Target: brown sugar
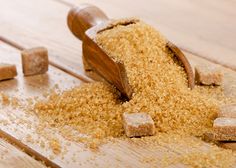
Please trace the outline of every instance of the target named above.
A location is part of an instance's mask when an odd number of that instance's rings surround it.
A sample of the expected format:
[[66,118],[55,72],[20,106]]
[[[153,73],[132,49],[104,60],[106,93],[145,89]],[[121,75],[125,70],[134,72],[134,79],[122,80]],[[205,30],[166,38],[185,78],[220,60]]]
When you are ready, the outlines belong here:
[[232,151],[236,151],[236,142],[234,141],[230,142],[232,141],[226,141],[224,142],[219,144],[220,146],[221,147],[227,149],[231,149]]
[[[130,83],[134,92],[131,100],[126,102],[122,102],[118,91],[112,85],[102,82],[98,82],[88,83],[57,94],[52,94],[43,100],[37,101],[32,110],[38,117],[41,125],[56,127],[60,131],[63,136],[71,141],[96,144],[107,139],[114,138],[124,138],[125,134],[122,116],[124,112],[130,113],[140,111],[150,115],[154,122],[156,135],[144,138],[149,140],[150,144],[155,143],[166,144],[168,149],[178,152],[193,148],[194,143],[199,143],[200,139],[197,142],[189,140],[196,139],[195,136],[202,137],[204,133],[212,130],[213,121],[216,118],[219,106],[225,103],[223,92],[221,87],[215,87],[197,86],[192,90],[188,89],[187,82],[187,78],[184,69],[174,56],[174,55],[166,46],[167,40],[157,31],[152,27],[140,21],[134,24],[124,25],[119,25],[112,29],[108,29],[101,32],[96,36],[96,41],[105,52],[113,59],[124,63]],[[199,156],[204,153],[204,158],[197,158],[194,154],[186,156],[182,161],[191,165],[202,167],[209,165],[207,157],[212,163],[212,167],[220,165],[231,165],[235,159],[231,153],[217,147],[209,145],[210,149],[218,148],[217,152],[211,150],[207,153],[200,149],[198,151]],[[179,138],[182,145],[180,149],[167,144],[176,139],[176,134],[190,137],[188,140]],[[65,126],[71,127],[75,130],[87,136],[80,137],[62,129]],[[211,156],[221,156],[215,159]]]
[[155,128],[154,123],[152,119],[148,114],[144,113],[135,113],[127,114],[129,113],[124,113],[123,115],[124,125],[123,123],[124,127],[126,136],[130,137],[145,136],[154,135],[155,131]]
[[57,139],[52,139],[49,144],[54,154],[57,155],[61,153],[61,145]]
[[3,93],[0,93],[2,105],[10,105],[11,101],[10,102],[10,97],[7,95]]
[[220,141],[236,141],[236,119],[234,118],[226,118],[222,117],[214,120],[213,128],[214,132],[214,139]]
[[0,81],[15,78],[13,77],[17,76],[17,70],[15,65],[10,64],[0,63]]
[[21,53],[22,60],[23,72],[25,76],[40,74],[42,74],[48,71],[49,60],[48,59],[48,52],[46,48],[42,47],[36,47],[38,48],[34,48],[23,50]]
[[196,65],[195,68],[195,79],[197,83],[205,85],[221,85],[223,81],[223,74],[219,68],[220,67],[213,66],[208,64],[206,65],[201,64],[203,65]]

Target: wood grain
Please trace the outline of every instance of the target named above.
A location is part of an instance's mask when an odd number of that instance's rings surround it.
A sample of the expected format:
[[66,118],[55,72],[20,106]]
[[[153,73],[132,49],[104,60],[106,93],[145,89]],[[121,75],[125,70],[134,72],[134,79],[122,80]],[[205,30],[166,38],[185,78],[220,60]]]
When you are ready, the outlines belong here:
[[[82,41],[83,57],[83,62],[86,66],[85,71],[89,70],[95,72],[101,76],[108,82],[114,85],[121,93],[125,97],[130,100],[133,92],[129,83],[125,68],[123,63],[114,61],[96,44],[95,38],[98,33],[107,29],[111,29],[119,25],[125,25],[134,24],[140,21],[137,19],[128,19],[117,22],[115,24],[110,20],[108,18],[102,10],[97,7],[93,5],[86,4],[82,4],[77,7],[74,7],[69,11],[67,20],[68,26],[73,34]],[[186,71],[188,79],[188,84],[189,88],[193,89],[194,85],[194,78],[192,69],[186,57],[177,46],[168,41],[167,46],[175,55],[182,63]]]
[[184,50],[217,63],[236,70],[236,22],[231,19],[236,17],[236,10],[234,9],[236,5],[236,1],[227,1],[215,0],[217,1],[205,0],[192,1],[184,0],[174,0],[170,1],[160,0],[149,0],[148,2],[140,0],[135,1],[135,6],[132,0],[114,0],[111,2],[107,0],[58,0],[56,1],[61,2],[68,6],[87,2],[88,3],[96,4],[99,7],[104,11],[106,11],[107,15],[116,18],[136,16],[141,18],[155,27],[163,33],[171,41]]
[[176,45],[169,41],[167,44],[167,48],[168,46],[169,48],[174,54],[180,62],[182,62],[184,68],[187,75],[188,83],[188,87],[191,89],[193,89],[195,84],[195,79],[194,75],[193,70],[186,56],[185,55]]
[[[65,84],[57,87],[63,89],[67,89],[73,86],[79,85],[83,82],[67,74],[62,71],[50,66],[49,72],[46,74],[29,77],[24,77],[22,70],[20,56],[20,52],[0,42],[0,54],[1,62],[10,62],[16,64],[18,71],[18,75],[16,79],[4,81],[0,83],[0,92],[6,94],[10,97],[12,96],[18,100],[37,97],[42,97],[45,92],[52,89],[59,83],[65,82]],[[25,150],[25,152],[33,156],[37,159],[45,162],[46,165],[53,167],[58,167],[56,163],[51,162],[48,158],[52,152],[44,149],[49,155],[41,155],[42,151],[37,149],[41,145],[37,144],[25,145],[21,142],[28,142],[27,137],[32,136],[32,139],[48,142],[44,139],[39,137],[36,133],[36,127],[34,127],[37,122],[37,118],[34,116],[27,116],[25,112],[18,108],[5,106],[1,106],[0,113],[1,124],[0,136],[5,138],[19,147]],[[28,126],[32,122],[32,128]]]
[[[169,2],[162,0],[152,0],[147,3],[139,0],[135,2],[135,8],[132,0],[125,1],[115,0],[111,2],[106,0],[63,0],[58,1],[48,0],[37,1],[21,0],[23,1],[15,0],[10,1],[4,0],[0,0],[3,5],[0,6],[1,24],[0,30],[1,34],[16,42],[23,45],[27,48],[43,45],[49,48],[57,61],[64,63],[67,68],[71,68],[75,72],[83,74],[81,55],[81,43],[73,37],[66,26],[66,17],[71,5],[84,3],[86,2],[95,4],[107,13],[110,17],[117,18],[135,16],[139,17],[152,25],[162,32],[171,41],[185,50],[198,56],[206,58],[215,62],[236,70],[236,63],[235,59],[236,55],[235,37],[236,23],[230,20],[235,17],[236,13],[234,9],[235,1],[223,1],[217,0],[213,2],[209,0],[205,1],[202,0],[198,1],[176,0]],[[34,17],[34,22],[29,18]]]
[[26,154],[4,140],[2,139],[0,139],[0,167],[2,168],[6,167],[11,168],[16,168],[20,167],[25,168],[47,168],[43,164],[35,160]]
[[[62,167],[89,167],[93,166],[100,167],[108,167],[112,166],[121,167],[148,167],[161,161],[165,155],[176,157],[184,153],[179,146],[180,144],[173,144],[172,148],[167,147],[169,146],[152,145],[153,141],[148,142],[131,142],[128,140],[116,140],[100,147],[99,152],[93,152],[86,148],[81,144],[69,141],[64,138],[55,130],[47,128],[46,133],[55,137],[57,137],[62,145],[62,151],[66,151],[64,154],[54,155],[52,151],[47,145],[49,140],[39,136],[36,131],[38,119],[33,116],[25,116],[25,112],[21,110],[5,107],[0,109],[0,118],[7,122],[1,122],[1,130],[15,138],[16,139],[10,139],[14,144],[17,140],[21,147],[26,146],[36,152],[35,157],[44,161],[52,161],[50,165],[53,167],[61,166]],[[19,70],[19,75],[15,80],[11,80],[0,83],[0,90],[1,90],[10,95],[20,98],[31,98],[35,96],[42,96],[42,92],[51,88],[56,84],[63,90],[76,85],[80,85],[80,81],[52,67],[51,66],[48,74],[24,78],[20,70],[20,58],[19,53],[20,52],[1,43],[0,48],[0,53],[1,61],[16,63]],[[192,64],[206,63],[206,61],[193,55],[186,54]],[[225,78],[226,81],[231,80],[236,82],[236,74],[231,70],[222,68],[226,74],[231,74]],[[146,162],[144,161],[148,157],[157,157],[159,158],[152,162]],[[174,163],[169,167],[184,167],[184,165],[178,163]],[[45,141],[46,148],[41,147],[40,142]],[[208,150],[209,144],[205,144],[203,148]],[[29,134],[32,138],[32,142],[27,140]],[[2,136],[9,139],[9,136],[1,133]],[[200,151],[203,149],[198,147],[195,151]],[[236,92],[236,86],[232,91],[232,92]],[[27,123],[34,123],[29,127]],[[231,87],[228,83],[225,87]],[[70,142],[69,146],[65,145]],[[8,54],[8,58],[4,56]]]
[[[60,63],[57,63],[57,61],[52,60],[52,58],[50,58],[49,63],[50,65],[59,69],[67,73],[76,78],[80,79],[82,81],[87,83],[92,81],[92,80],[87,78],[86,76],[82,75],[81,75],[80,71],[78,74],[78,72],[74,72],[71,68]],[[9,39],[2,36],[0,36],[0,41],[5,43],[6,44],[10,45],[12,47],[17,49],[21,51],[25,50],[26,48],[20,44],[17,43]],[[50,53],[49,52],[50,56],[51,57],[52,57],[54,56]],[[83,72],[81,73],[83,74]]]
[[[1,105],[0,112],[0,120],[1,118],[0,127],[0,136],[5,138],[17,146],[21,148],[27,153],[34,156],[36,159],[41,160],[47,165],[51,167],[109,167],[113,166],[118,167],[149,167],[151,163],[142,162],[142,159],[145,158],[147,153],[153,157],[158,156],[162,158],[163,153],[167,153],[174,157],[179,153],[175,151],[172,151],[164,146],[160,146],[158,145],[154,148],[151,147],[146,150],[142,150],[145,143],[131,143],[128,141],[119,140],[108,143],[102,146],[98,152],[91,151],[82,144],[70,141],[61,136],[57,129],[45,128],[44,132],[45,136],[42,136],[37,133],[38,121],[36,116],[27,114],[27,112],[20,108],[5,105]],[[4,94],[20,99],[24,99],[36,97],[42,97],[44,92],[53,89],[56,83],[61,90],[80,85],[82,83],[77,79],[63,72],[50,66],[47,74],[27,77],[23,77],[21,70],[20,59],[20,52],[0,42],[0,57],[2,62],[10,62],[16,64],[19,72],[19,74],[16,79],[5,81],[0,83],[0,92],[4,91]],[[49,146],[50,139],[52,137],[58,139],[62,147],[62,152],[58,155],[54,154],[52,150]],[[177,164],[173,167],[183,167],[183,164]],[[81,134],[74,130],[70,130],[75,132],[79,137]],[[40,146],[43,141],[46,147]],[[49,136],[50,138],[44,138]],[[147,145],[151,144],[147,142]]]
[[[38,46],[44,46],[48,49],[51,56],[51,61],[62,67],[65,70],[69,70],[76,74],[82,76],[88,80],[84,74],[81,55],[81,43],[75,38],[73,36],[69,30],[66,25],[67,21],[66,19],[69,8],[57,2],[44,0],[45,1],[17,1],[19,0],[9,2],[0,0],[0,3],[7,7],[0,10],[1,19],[0,20],[1,27],[0,28],[1,36],[7,37],[10,40],[26,48],[30,48]],[[10,12],[11,9],[14,12]],[[32,22],[31,18],[34,18]],[[52,23],[51,20],[55,20]]]
[[[38,121],[35,116],[26,115],[25,111],[21,109],[16,109],[4,106],[6,107],[0,109],[0,119],[6,122],[1,122],[1,135],[15,143],[17,140],[18,146],[23,147],[26,146],[26,152],[31,150],[36,152],[34,154],[37,159],[41,159],[51,166],[54,167],[60,166],[61,167],[112,167],[110,166],[119,167],[149,167],[158,163],[165,158],[166,155],[175,158],[175,157],[185,153],[186,149],[180,150],[181,144],[175,143],[172,148],[158,144],[152,144],[153,141],[144,142],[140,141],[135,142],[128,140],[116,140],[101,146],[98,152],[94,152],[84,147],[83,144],[73,142],[66,139],[60,135],[57,130],[49,128],[45,130],[45,134],[58,138],[60,143],[62,146],[62,153],[58,155],[53,154],[52,149],[47,146],[50,140],[37,134],[37,125]],[[55,83],[62,90],[81,84],[79,80],[57,69],[50,67],[48,74],[29,77],[24,77],[20,70],[20,60],[19,51],[9,47],[1,43],[0,48],[0,55],[1,61],[15,63],[19,71],[18,77],[14,80],[5,81],[0,83],[0,90],[7,94],[20,98],[31,98],[36,96],[40,97],[44,91],[49,90],[54,87]],[[186,55],[192,60],[197,63],[204,61],[197,57],[189,55]],[[186,167],[179,163],[174,163],[169,167]],[[145,162],[146,158],[158,158],[153,161]],[[209,148],[209,144],[204,144],[203,146],[204,150]],[[46,144],[44,148],[39,144],[43,141]],[[195,152],[203,150],[201,148],[194,148]],[[232,71],[227,69],[227,73],[236,73]],[[11,140],[8,135],[15,137]],[[29,135],[33,140],[28,140]],[[235,74],[233,80],[236,81],[236,77]],[[52,163],[47,163],[48,159]],[[6,54],[9,57],[5,57]],[[189,152],[192,152],[189,148]]]
[[[132,1],[121,1],[115,0],[111,2],[106,0],[95,1],[91,0],[90,3],[95,3],[109,15],[118,18],[126,16],[139,16],[161,30],[165,34],[178,45],[188,50],[201,56],[206,56],[211,59],[218,59],[220,63],[234,68],[235,41],[235,22],[231,22],[231,18],[235,17],[234,1],[218,1],[192,1],[182,0],[181,2],[176,0],[169,2],[162,0],[156,1],[152,0],[147,3],[142,1],[136,1],[134,7]],[[74,38],[66,27],[66,17],[70,4],[66,3],[57,3],[60,1],[44,0],[39,1],[19,0],[0,0],[1,5],[0,7],[1,25],[0,30],[1,34],[28,48],[40,45],[48,47],[53,56],[68,67],[83,76],[81,54],[81,44],[78,40]],[[56,130],[46,130],[47,133],[54,135],[59,138],[63,149],[69,149],[65,155],[55,156],[49,148],[42,148],[37,141],[45,141],[47,145],[47,140],[37,135],[35,129],[37,122],[37,118],[31,116],[26,117],[24,111],[6,108],[0,108],[0,120],[8,120],[7,124],[1,123],[1,130],[17,139],[21,143],[36,151],[56,164],[62,167],[148,167],[154,163],[146,163],[141,161],[147,156],[154,157],[158,157],[160,161],[164,156],[164,154],[169,152],[174,156],[183,154],[183,151],[174,150],[164,146],[158,145],[154,147],[148,143],[120,141],[102,146],[99,153],[95,153],[87,149],[81,144],[72,142],[68,148],[65,144],[69,141],[59,135]],[[42,92],[49,90],[57,83],[62,90],[81,84],[80,81],[51,66],[49,72],[44,75],[26,78],[24,78],[21,72],[16,79],[0,83],[0,91],[19,98],[30,98],[42,95]],[[19,51],[16,50],[0,42],[0,61],[13,62],[17,64],[20,73]],[[222,68],[225,74],[224,86],[224,90],[227,95],[232,97],[236,97],[236,73],[226,68]],[[189,52],[185,52],[191,63],[196,64],[207,63],[204,59],[197,57]],[[33,123],[31,128],[19,121],[22,120]],[[28,134],[32,136],[34,143],[27,142],[27,138]],[[184,167],[179,163],[169,167]],[[74,4],[83,2],[81,1],[69,1]],[[178,147],[179,144],[172,144]],[[203,145],[207,148],[208,144]]]
[[82,4],[78,6],[73,8],[68,12],[67,21],[68,27],[73,34],[79,39],[82,41],[84,40],[86,30],[103,22],[108,21],[108,18],[103,11],[96,7],[97,6],[86,4]]
[[[101,30],[108,25],[109,20],[105,13],[95,6],[87,4],[85,4],[71,9],[68,14],[68,26],[73,34],[82,41],[83,55],[83,62],[86,66],[84,71],[92,71],[96,73],[103,78],[108,82],[112,84],[121,92],[122,96],[128,100],[132,98],[131,97],[133,92],[129,83],[126,71],[123,63],[119,62],[116,62],[109,57],[96,43],[94,39],[97,32]],[[100,27],[101,24],[105,26]]]

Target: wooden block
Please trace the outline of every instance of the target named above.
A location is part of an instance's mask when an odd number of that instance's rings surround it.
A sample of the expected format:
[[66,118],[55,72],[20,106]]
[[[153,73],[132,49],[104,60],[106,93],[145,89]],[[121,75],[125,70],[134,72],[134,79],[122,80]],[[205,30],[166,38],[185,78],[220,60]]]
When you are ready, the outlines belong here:
[[214,120],[213,128],[214,134],[214,139],[220,141],[236,141],[236,118],[226,118],[222,117]]
[[205,65],[196,65],[195,68],[195,79],[198,84],[209,85],[221,85],[223,81],[223,74],[220,69],[216,66],[212,66],[212,65],[207,64]]
[[233,105],[225,105],[221,107],[220,108],[219,112],[218,113],[218,117],[223,117],[232,118],[236,118],[236,104],[231,104]]
[[10,64],[6,64],[0,63],[0,81],[3,80],[11,79],[15,77],[16,75],[17,77],[17,70],[15,65]]
[[145,136],[154,135],[155,131],[154,121],[152,119],[148,114],[144,113],[133,113],[131,114],[125,113],[123,114],[124,126],[125,132],[128,137],[134,137]]
[[23,72],[25,76],[40,74],[46,73],[48,70],[49,61],[48,58],[48,52],[46,48],[42,47],[36,47],[38,48],[27,49],[21,52],[22,60]]

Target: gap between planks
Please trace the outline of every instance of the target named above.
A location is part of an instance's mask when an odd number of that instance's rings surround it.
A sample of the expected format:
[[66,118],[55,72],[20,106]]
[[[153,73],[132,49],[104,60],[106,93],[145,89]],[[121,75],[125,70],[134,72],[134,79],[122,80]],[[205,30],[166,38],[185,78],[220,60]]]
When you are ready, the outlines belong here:
[[[55,163],[39,153],[23,143],[9,134],[4,131],[0,129],[0,138],[4,138],[5,139],[11,143],[16,147],[20,149],[24,152],[30,156],[35,160],[43,162],[46,166],[54,168],[60,168],[60,166]],[[54,67],[59,69],[72,76],[86,83],[90,82],[90,81],[83,77],[58,64],[53,62],[54,61],[49,61],[49,64]],[[19,50],[23,50],[26,49],[22,46],[4,37],[0,36],[0,41]]]
[[[188,53],[192,54],[196,56],[204,59],[216,64],[222,65],[222,66],[230,69],[234,71],[236,71],[236,66],[229,64],[229,61],[222,61],[222,59],[216,59],[220,56],[215,55],[215,56],[211,54],[209,54],[209,52],[204,53],[203,54],[201,49],[199,51],[195,49],[194,50],[182,44],[180,45],[178,45],[180,49]],[[52,0],[54,1],[64,5],[68,7],[73,7],[79,4],[76,4],[77,1],[67,0]],[[121,1],[121,4],[119,4],[120,6],[123,2]],[[128,2],[127,2],[125,3],[130,3]],[[116,5],[118,5],[117,3]],[[166,5],[165,3],[164,5]],[[201,43],[200,46],[201,47]]]
[[[181,50],[194,55],[198,57],[202,58],[216,64],[222,65],[222,66],[230,69],[234,71],[236,71],[236,68],[230,66],[224,63],[217,61],[214,59],[213,59],[210,57],[203,55],[199,54],[184,47],[179,47]],[[53,1],[66,5],[64,6],[73,7],[77,5],[70,2],[67,0],[53,0]]]
[[[57,63],[53,61],[49,60],[49,64],[52,66],[57,68],[74,77],[86,83],[92,82],[90,81],[92,80],[89,80],[85,77],[76,73],[65,67],[64,66]],[[19,50],[23,50],[26,48],[21,45],[16,43],[17,42],[11,41],[12,40],[6,38],[2,36],[0,36],[0,41],[1,41]],[[50,55],[49,56],[50,58]]]
[[201,55],[200,55],[197,53],[189,50],[182,47],[179,47],[181,50],[187,53],[191,54],[195,56],[206,60],[212,63],[220,65],[224,67],[232,70],[236,72],[236,68],[230,66],[224,63],[220,63],[217,61],[208,57]]
[[[122,155],[126,153],[125,152],[127,151],[123,150],[123,148],[120,148],[124,151],[122,151],[123,153],[120,153],[120,157],[125,158],[123,156],[125,155]],[[107,153],[111,155],[117,152],[116,150],[112,150],[108,151],[110,153]],[[135,151],[132,151],[132,148],[130,148],[130,152],[132,152],[132,155]],[[180,152],[176,151],[172,151],[177,154]],[[132,161],[136,161],[134,157],[132,160]],[[129,148],[125,146],[125,150],[127,148]],[[131,153],[127,153],[127,155],[130,154],[131,154]],[[15,141],[13,137],[12,142],[14,140]],[[22,145],[21,143],[20,145]],[[167,148],[166,150],[168,150]],[[32,152],[31,150],[30,152]],[[115,155],[114,157],[116,157]]]
[[16,147],[22,150],[27,154],[36,160],[39,161],[43,162],[46,166],[54,168],[60,168],[60,166],[48,159],[36,151],[26,145],[20,141],[9,134],[0,129],[0,138],[4,138],[5,139],[11,143]]
[[[67,71],[67,69],[62,67],[56,67],[59,65],[54,65],[50,63],[51,65],[58,68],[59,69],[60,69],[65,72],[73,76],[75,75],[73,75],[73,71],[72,74],[70,70]],[[207,59],[203,56],[201,56],[197,54],[182,48],[182,50],[187,51],[189,53],[191,53],[199,57],[203,58],[207,60],[208,60],[210,59]],[[65,1],[61,0],[55,0],[53,1],[57,1],[65,4],[66,5],[71,7],[72,6],[74,5],[70,3],[66,3]],[[211,60],[210,60],[211,62],[215,62]],[[18,45],[18,47],[21,47],[21,46]],[[80,78],[82,76],[79,75]],[[14,46],[13,46],[13,47],[18,48]],[[75,76],[77,79],[78,77]],[[17,46],[17,44],[15,45]],[[223,66],[225,66],[224,64]],[[230,68],[229,66],[228,68]]]
[[[25,152],[31,156],[33,156],[38,160],[44,161],[46,165],[48,165],[54,168],[55,167],[60,167],[52,161],[49,160],[40,154],[39,153],[28,146],[26,145],[22,142],[15,138],[11,135],[7,133],[5,133],[5,131],[0,130],[0,136],[4,137],[9,140],[7,141],[14,142],[14,144],[20,148],[24,149]],[[142,146],[139,151],[133,150],[134,149],[130,147],[128,152],[126,150],[129,146],[124,148],[123,149],[123,144],[122,146],[118,146],[120,150],[120,153],[119,158],[120,156],[122,160],[123,158],[125,163],[127,161],[124,156],[125,156],[124,154],[130,155],[130,153],[135,154],[134,157],[131,158],[133,162],[137,162],[138,156],[142,157],[144,155],[139,155],[144,152],[143,151]],[[114,150],[114,148],[116,149],[118,148],[113,147],[113,150],[112,149],[111,147],[108,148],[112,150],[108,150],[106,147],[106,154],[110,156],[110,155],[114,155],[113,158],[114,159],[116,158],[115,154],[117,151],[118,150]],[[167,147],[162,146],[163,150],[168,151],[170,150],[165,148]],[[172,151],[173,154],[179,154],[178,151]],[[137,166],[141,165],[143,163],[137,163]],[[156,153],[154,153],[152,154],[156,156]],[[160,148],[159,146],[158,149]]]
[[[49,63],[50,65],[59,69],[76,78],[86,83],[88,83],[92,81],[93,80],[89,80],[88,78],[76,73],[65,67],[64,66],[57,63],[53,61],[49,60]],[[236,71],[236,69],[233,68],[225,64],[221,64],[216,61],[213,60],[203,56],[199,55],[196,53],[180,47],[181,50],[187,53],[189,53],[197,57],[199,57],[211,62],[215,64],[218,64],[226,68],[228,68],[234,71]],[[21,45],[9,39],[2,36],[0,36],[0,41],[1,41],[19,50],[23,50],[26,48]],[[62,0],[55,0],[53,1],[57,1],[71,7],[73,7],[73,4],[70,3]]]
[[[41,152],[37,150],[38,149],[31,146],[23,141],[24,137],[23,138],[19,138],[16,134],[9,133],[7,129],[6,130],[4,126],[0,128],[0,138],[2,138],[6,140],[16,147],[30,156],[34,159],[42,162],[47,166],[54,168],[62,167],[58,163],[50,159],[50,157],[46,157],[42,151]],[[17,83],[16,87],[20,89],[21,88],[22,89],[27,92],[27,87],[23,87],[21,86],[25,81],[27,86],[26,78],[22,84],[22,81]],[[61,71],[62,74],[66,75],[71,79],[76,79],[70,75],[65,73],[59,69],[52,67],[51,66],[51,70]],[[7,44],[3,43],[2,42],[2,46],[6,46],[13,49],[15,51],[17,51],[18,50],[14,48]],[[9,57],[9,61],[10,60],[15,57],[15,58],[18,57],[18,54],[14,54],[12,58],[11,56],[5,58],[8,60]],[[21,65],[20,64],[20,58],[17,58],[19,64],[17,66]],[[22,72],[21,72],[18,74],[22,77],[23,76]],[[74,80],[80,83],[83,83],[79,81],[81,80]],[[10,87],[10,90],[15,90],[14,88]],[[27,77],[28,79],[31,78],[31,79],[35,77]],[[63,80],[67,81],[67,76],[64,80],[64,77]],[[23,133],[26,135],[27,135],[27,131]],[[21,126],[17,124],[17,128]],[[40,92],[41,94],[42,89],[41,87]],[[70,83],[73,83],[73,81],[70,81]],[[32,86],[32,82],[31,84],[27,84]],[[18,114],[21,111],[17,111]],[[10,111],[13,113],[14,110]],[[4,47],[3,49],[3,54],[4,52]],[[11,52],[8,53],[11,55]],[[18,79],[16,78],[16,80],[20,80]],[[41,78],[37,78],[35,79],[39,79]],[[54,83],[49,82],[52,84]],[[14,128],[14,124],[13,127],[11,128]],[[71,85],[74,86],[74,84]],[[5,119],[4,116],[3,119]],[[15,52],[18,53],[20,52]],[[52,72],[54,71],[49,71]],[[34,80],[31,81],[33,82]],[[36,94],[37,96],[37,91]],[[21,129],[23,128],[18,128]],[[1,168],[1,163],[0,166]]]
[[46,165],[41,162],[43,161],[38,161],[31,157],[27,155],[27,154],[17,147],[13,145],[8,141],[7,142],[6,138],[0,138],[0,167],[3,168],[7,167],[10,168],[16,168],[20,167],[27,168],[46,168]]

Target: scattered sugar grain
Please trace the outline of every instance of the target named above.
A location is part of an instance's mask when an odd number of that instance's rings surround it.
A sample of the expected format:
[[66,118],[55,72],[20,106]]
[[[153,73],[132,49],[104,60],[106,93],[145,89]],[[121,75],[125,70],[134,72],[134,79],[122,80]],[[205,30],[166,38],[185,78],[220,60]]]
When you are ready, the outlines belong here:
[[1,101],[3,105],[9,105],[10,103],[10,97],[7,95],[3,93],[1,93]]
[[57,140],[59,139],[54,139],[56,138],[52,139],[49,143],[49,145],[55,155],[57,155],[61,153],[61,145],[59,141]]
[[[105,139],[114,138],[124,138],[124,130],[122,124],[122,116],[124,112],[132,113],[137,111],[141,111],[150,115],[153,119],[155,124],[157,135],[147,138],[154,144],[167,146],[171,150],[183,153],[182,149],[187,149],[202,152],[199,148],[201,141],[179,138],[173,133],[188,136],[196,136],[201,137],[206,132],[212,130],[213,121],[216,117],[219,106],[225,103],[225,99],[220,87],[210,87],[198,86],[193,90],[189,90],[187,86],[187,78],[184,69],[171,52],[166,46],[167,41],[160,33],[150,26],[142,22],[128,25],[119,25],[112,29],[106,30],[97,35],[95,40],[105,52],[115,60],[123,62],[127,71],[128,78],[134,92],[132,99],[128,102],[122,102],[119,98],[119,94],[116,89],[107,83],[97,82],[82,85],[60,93],[53,93],[44,100],[36,102],[32,110],[38,117],[43,128],[49,125],[59,129],[65,126],[69,126],[79,132],[89,136],[79,137],[67,132],[63,134],[68,137],[69,141],[82,142],[93,148],[97,148]],[[209,149],[218,149],[217,154],[219,158],[214,160],[210,155],[215,156],[215,150],[210,150],[208,154],[202,159],[197,160],[193,153],[187,156],[181,161],[192,165],[200,166],[209,165],[207,158],[211,159],[212,165],[216,166],[226,164],[227,167],[236,158],[227,151],[217,147],[209,146]],[[173,139],[183,143],[179,146],[177,146],[171,142]],[[195,159],[195,163],[189,163],[188,159]],[[160,136],[165,133],[167,136]]]
[[40,146],[41,148],[45,148],[45,143],[42,139],[40,142]]
[[27,143],[34,143],[34,141],[31,135],[29,134],[27,134],[26,139]]

